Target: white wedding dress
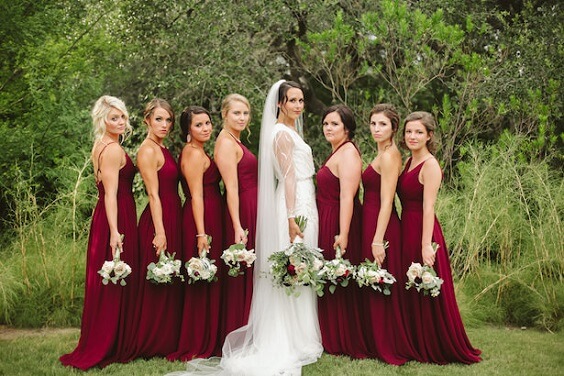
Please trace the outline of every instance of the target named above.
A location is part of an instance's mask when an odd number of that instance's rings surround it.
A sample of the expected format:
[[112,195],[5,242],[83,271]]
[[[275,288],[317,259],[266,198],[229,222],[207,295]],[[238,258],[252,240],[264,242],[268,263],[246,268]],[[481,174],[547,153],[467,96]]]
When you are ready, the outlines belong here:
[[316,248],[318,235],[318,217],[315,199],[315,190],[312,178],[315,172],[311,149],[295,131],[283,124],[276,123],[276,108],[278,89],[283,81],[279,81],[271,89],[267,98],[262,122],[259,158],[259,189],[255,269],[252,304],[248,324],[228,334],[222,349],[222,358],[197,359],[187,363],[187,371],[173,373],[169,375],[226,375],[249,376],[300,375],[303,366],[317,361],[323,351],[317,313],[317,297],[310,287],[299,287],[300,296],[288,296],[284,289],[273,286],[268,257],[274,252],[287,248],[289,244],[288,215],[305,216],[307,220],[303,242]]

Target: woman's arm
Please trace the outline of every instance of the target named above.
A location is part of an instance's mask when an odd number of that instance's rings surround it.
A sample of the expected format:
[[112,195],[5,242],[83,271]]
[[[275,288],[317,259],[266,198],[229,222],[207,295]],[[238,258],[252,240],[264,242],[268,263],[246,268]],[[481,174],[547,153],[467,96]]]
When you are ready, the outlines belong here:
[[285,199],[289,229],[290,242],[293,242],[296,236],[304,237],[295,220],[295,208],[296,186],[295,168],[293,158],[293,154],[294,142],[289,134],[285,131],[281,131],[276,134],[274,141],[274,150],[275,156],[281,170],[285,192]]
[[137,156],[137,164],[146,188],[148,196],[150,209],[155,231],[155,235],[152,243],[158,257],[162,251],[167,250],[167,242],[162,215],[162,206],[159,194],[159,182],[158,178],[159,162],[159,155],[156,149],[148,145],[142,145]]
[[[343,146],[339,152],[336,170],[340,185],[340,199],[339,222],[339,232],[333,245],[335,249],[339,246],[342,254],[345,254],[348,244],[348,239],[351,221],[353,215],[354,205],[354,200],[360,184],[362,171],[362,162],[358,150],[350,143],[347,145]],[[336,154],[333,158],[337,157]]]
[[376,229],[373,237],[371,249],[375,261],[380,267],[383,263],[386,256],[384,245],[384,238],[391,216],[398,178],[401,165],[401,159],[399,167],[391,154],[384,152],[380,158],[380,173],[381,177],[380,198],[380,209],[378,215]]
[[432,236],[434,227],[435,213],[434,208],[442,178],[440,166],[435,158],[431,158],[426,161],[420,172],[419,179],[424,188],[423,193],[423,220],[422,239],[421,243],[422,247],[422,260],[425,265],[433,266],[435,261],[435,252],[432,247]]
[[214,158],[223,180],[226,192],[227,205],[232,222],[234,233],[234,243],[247,243],[247,238],[240,222],[239,209],[239,198],[238,181],[237,166],[242,157],[242,151],[238,144],[230,137],[221,137],[216,143],[214,153]]
[[103,156],[99,157],[100,161],[100,174],[105,193],[104,198],[105,209],[110,232],[110,245],[112,252],[112,256],[116,257],[117,253],[122,250],[122,243],[121,236],[118,229],[118,217],[117,196],[119,181],[119,172],[123,162],[124,152],[117,143],[115,144],[109,144],[103,152]]
[[203,150],[191,148],[190,146],[186,146],[182,154],[181,165],[181,170],[190,191],[192,211],[197,231],[197,247],[198,253],[201,257],[209,250],[210,246],[208,242],[205,226],[204,213],[204,200],[203,177],[205,172],[210,164],[208,159]]

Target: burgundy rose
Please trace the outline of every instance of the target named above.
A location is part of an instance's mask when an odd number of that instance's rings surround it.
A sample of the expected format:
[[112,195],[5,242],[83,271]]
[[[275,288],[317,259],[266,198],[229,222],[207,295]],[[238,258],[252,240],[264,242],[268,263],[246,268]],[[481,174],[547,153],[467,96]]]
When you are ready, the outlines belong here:
[[296,275],[295,268],[295,266],[291,264],[290,263],[287,267],[288,273],[293,276]]

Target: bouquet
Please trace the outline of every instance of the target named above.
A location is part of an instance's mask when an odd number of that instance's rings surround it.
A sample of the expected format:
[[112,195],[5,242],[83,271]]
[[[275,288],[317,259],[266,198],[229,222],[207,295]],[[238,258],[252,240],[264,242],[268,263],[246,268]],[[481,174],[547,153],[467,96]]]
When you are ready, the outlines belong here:
[[181,265],[181,261],[177,259],[174,259],[175,253],[170,254],[162,251],[159,256],[159,260],[157,263],[151,262],[147,267],[147,274],[146,279],[156,284],[165,284],[172,283],[174,276],[178,278],[182,281],[184,281],[184,277],[180,271]]
[[[245,267],[250,268],[256,259],[256,255],[253,249],[247,250],[243,243],[239,243],[231,245],[228,249],[224,250],[221,257],[229,268],[228,275],[234,277],[244,274],[244,269],[241,268]],[[245,230],[245,235],[248,235],[248,230]]]
[[[407,272],[408,281],[406,283],[406,290],[414,286],[418,292],[422,291],[425,296],[430,294],[433,298],[439,295],[441,286],[444,281],[438,277],[434,269],[427,265],[422,265],[419,263],[412,263]],[[439,246],[435,243],[432,243],[432,247],[436,253]]]
[[[101,275],[103,284],[106,285],[111,281],[115,285],[119,280],[121,287],[126,285],[125,279],[132,271],[131,267],[126,263],[120,259],[120,254],[123,250],[118,249],[114,258],[110,261],[105,261],[102,266],[98,273]],[[123,242],[123,235],[121,235],[121,239]]]
[[[297,238],[289,247],[283,250],[273,253],[268,259],[271,264],[270,271],[272,275],[274,285],[285,288],[287,295],[299,296],[300,292],[296,290],[296,286],[311,286],[319,296],[323,296],[323,287],[324,281],[319,277],[319,272],[323,266],[323,257],[320,249],[307,247],[303,242],[301,238]],[[296,222],[303,232],[307,223],[307,219],[303,217],[296,217]]]
[[396,281],[395,277],[385,269],[381,268],[376,262],[372,262],[367,259],[357,267],[354,277],[359,287],[369,286],[375,290],[380,292],[385,295],[390,295],[391,293],[390,288]]
[[[210,260],[207,256],[207,251],[202,256],[198,257],[193,257],[186,262],[185,265],[187,271],[188,277],[188,283],[191,284],[196,282],[200,280],[208,282],[213,282],[217,280],[217,267],[215,264],[214,266],[215,260]],[[208,244],[212,245],[211,244],[212,237],[208,235]]]
[[330,283],[329,290],[332,295],[338,286],[347,287],[351,278],[352,278],[355,273],[355,267],[351,265],[350,261],[342,258],[341,250],[338,246],[336,250],[336,255],[334,259],[325,261],[323,266],[318,275],[325,281]]

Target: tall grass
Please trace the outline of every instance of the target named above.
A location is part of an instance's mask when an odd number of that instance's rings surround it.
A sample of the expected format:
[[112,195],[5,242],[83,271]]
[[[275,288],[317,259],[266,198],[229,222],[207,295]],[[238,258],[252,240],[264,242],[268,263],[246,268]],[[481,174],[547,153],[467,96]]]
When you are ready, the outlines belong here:
[[506,135],[496,144],[486,148],[479,144],[468,145],[463,149],[464,161],[458,164],[459,174],[455,187],[443,190],[437,211],[443,225],[450,248],[452,264],[465,289],[473,296],[474,310],[487,312],[490,319],[519,325],[544,327],[551,330],[561,328],[564,315],[564,238],[562,219],[564,208],[564,183],[560,171],[550,170],[548,161],[526,159],[521,152],[527,140]]
[[[437,205],[437,213],[445,232],[456,280],[457,298],[466,323],[474,327],[484,322],[542,327],[553,331],[564,328],[564,239],[562,220],[564,209],[564,183],[560,171],[551,170],[548,161],[524,159],[522,152],[527,140],[506,136],[494,145],[469,144],[462,149],[463,160],[458,163],[458,176],[452,185],[443,187]],[[36,198],[33,171],[20,171],[15,190],[5,193],[13,204],[10,220],[10,233],[2,236],[0,250],[0,323],[23,327],[79,325],[83,300],[85,255],[91,213],[95,202],[95,189],[89,159],[85,154],[83,165],[66,167],[57,174],[66,188],[55,201],[43,207]]]
[[3,261],[0,265],[0,322],[18,326],[34,327],[46,325],[54,326],[65,325],[75,325],[79,323],[83,296],[84,264],[84,254],[88,232],[88,221],[92,208],[92,198],[87,186],[93,184],[84,184],[88,178],[86,172],[90,165],[86,156],[83,166],[70,167],[60,171],[59,176],[68,188],[68,192],[62,192],[56,200],[43,207],[39,205],[36,197],[33,171],[22,171],[16,168],[18,178],[13,191],[5,192],[12,204],[10,218],[12,231],[4,239],[5,245],[0,252]]

